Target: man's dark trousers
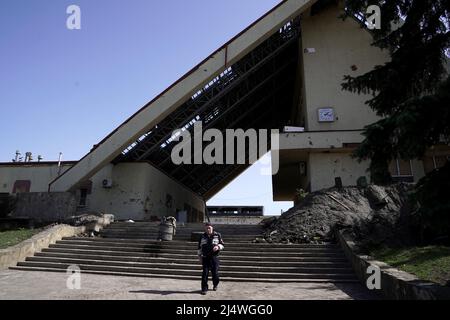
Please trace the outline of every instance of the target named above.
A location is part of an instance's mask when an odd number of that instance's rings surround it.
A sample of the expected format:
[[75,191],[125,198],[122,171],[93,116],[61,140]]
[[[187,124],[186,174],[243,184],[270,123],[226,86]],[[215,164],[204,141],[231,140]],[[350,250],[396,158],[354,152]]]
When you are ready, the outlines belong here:
[[206,257],[203,257],[202,260],[203,269],[202,278],[202,291],[207,291],[208,289],[208,280],[209,270],[211,270],[213,282],[213,286],[216,287],[219,283],[219,272],[220,262],[218,256],[210,256]]

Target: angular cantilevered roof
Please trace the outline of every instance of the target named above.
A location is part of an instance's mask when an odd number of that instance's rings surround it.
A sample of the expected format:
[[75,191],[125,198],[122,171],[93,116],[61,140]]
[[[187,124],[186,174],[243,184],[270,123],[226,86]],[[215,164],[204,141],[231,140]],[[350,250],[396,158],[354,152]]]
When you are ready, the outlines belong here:
[[205,130],[212,127],[221,130],[228,128],[279,128],[289,119],[298,53],[299,26],[295,18],[317,1],[299,0],[287,0],[282,2],[207,58],[123,123],[104,139],[75,165],[49,184],[49,191],[70,191],[88,179],[109,163],[132,162],[144,161],[150,163],[207,200],[226,184],[248,167],[248,165],[175,165],[170,160],[170,153],[172,146],[170,139],[174,129],[189,128],[189,122],[202,120]]

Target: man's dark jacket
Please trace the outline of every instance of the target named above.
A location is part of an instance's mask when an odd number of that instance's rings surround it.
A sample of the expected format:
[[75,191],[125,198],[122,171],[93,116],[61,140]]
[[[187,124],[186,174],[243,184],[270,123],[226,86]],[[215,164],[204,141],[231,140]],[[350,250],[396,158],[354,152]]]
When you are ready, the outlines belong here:
[[[201,257],[210,257],[218,255],[220,251],[224,249],[224,243],[223,241],[220,233],[213,231],[213,232],[210,237],[206,232],[205,232],[199,240],[198,245],[198,256]],[[213,249],[216,244],[219,248],[220,249],[214,252]]]

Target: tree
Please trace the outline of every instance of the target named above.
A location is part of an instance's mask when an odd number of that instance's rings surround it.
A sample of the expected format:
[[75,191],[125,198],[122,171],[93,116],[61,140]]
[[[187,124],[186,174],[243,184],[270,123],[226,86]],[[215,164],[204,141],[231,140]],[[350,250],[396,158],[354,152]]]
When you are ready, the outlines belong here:
[[[450,78],[447,70],[450,36],[450,0],[389,0],[381,1],[347,0],[344,19],[366,12],[368,5],[378,5],[381,10],[381,29],[371,30],[374,41],[372,45],[389,51],[391,60],[383,65],[376,66],[373,70],[357,77],[344,76],[343,89],[351,92],[372,94],[373,98],[365,102],[383,119],[366,127],[363,133],[365,139],[353,155],[360,160],[370,159],[369,169],[373,183],[384,184],[391,182],[388,166],[392,159],[420,159],[431,146],[444,143],[450,145]],[[449,209],[450,189],[434,193],[429,189],[448,184],[444,181],[450,181],[450,165],[448,161],[445,167],[427,176],[416,188],[416,196],[423,218],[430,215],[437,216],[443,213],[444,208]],[[447,193],[448,197],[443,197],[442,193]],[[439,208],[430,208],[434,204]]]

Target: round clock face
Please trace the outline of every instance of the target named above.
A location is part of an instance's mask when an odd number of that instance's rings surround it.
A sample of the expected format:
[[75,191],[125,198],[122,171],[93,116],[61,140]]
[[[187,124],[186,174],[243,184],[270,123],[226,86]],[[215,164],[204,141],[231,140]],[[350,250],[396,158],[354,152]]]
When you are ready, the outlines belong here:
[[319,109],[319,121],[322,122],[333,122],[334,120],[334,110],[331,108],[321,108],[323,109]]

